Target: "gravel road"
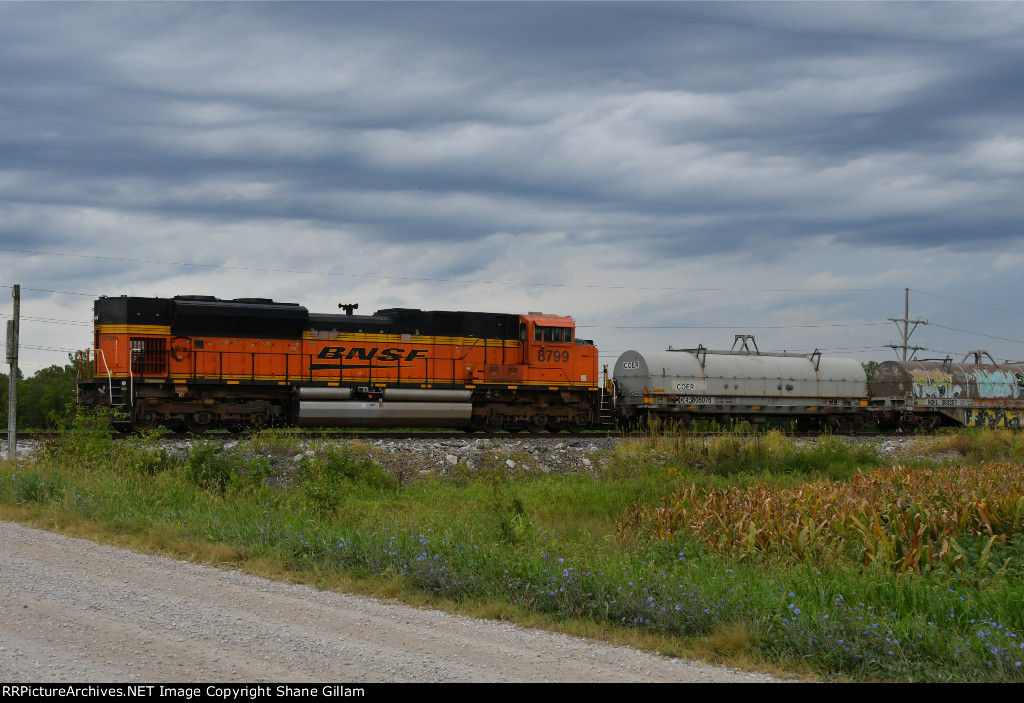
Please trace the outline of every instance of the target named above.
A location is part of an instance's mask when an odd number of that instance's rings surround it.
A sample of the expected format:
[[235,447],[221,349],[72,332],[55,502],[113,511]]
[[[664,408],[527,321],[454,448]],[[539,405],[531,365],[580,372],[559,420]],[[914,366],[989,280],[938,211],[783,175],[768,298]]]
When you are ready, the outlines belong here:
[[263,579],[238,572],[145,555],[0,521],[0,680],[7,682],[344,682],[772,682],[769,676],[703,665],[496,622],[469,618]]

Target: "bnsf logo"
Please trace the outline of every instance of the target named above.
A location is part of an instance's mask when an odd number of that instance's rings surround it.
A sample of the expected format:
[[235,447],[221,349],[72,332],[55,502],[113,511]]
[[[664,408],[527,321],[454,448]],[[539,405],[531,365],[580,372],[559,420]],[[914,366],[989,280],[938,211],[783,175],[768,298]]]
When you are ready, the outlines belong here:
[[401,348],[375,348],[328,346],[322,349],[316,357],[320,359],[345,360],[359,359],[364,360],[395,361],[403,361],[407,362],[426,357],[429,349],[418,349],[408,350]]

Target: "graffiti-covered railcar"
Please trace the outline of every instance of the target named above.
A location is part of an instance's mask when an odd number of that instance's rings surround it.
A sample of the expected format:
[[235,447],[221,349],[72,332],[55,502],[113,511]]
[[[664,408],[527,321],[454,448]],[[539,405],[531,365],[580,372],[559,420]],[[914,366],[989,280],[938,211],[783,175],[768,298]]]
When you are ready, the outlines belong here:
[[875,371],[870,386],[871,402],[882,426],[901,426],[904,430],[934,429],[942,425],[1024,427],[1024,364],[996,364],[987,353],[975,352],[967,355],[959,364],[951,360],[883,362]]

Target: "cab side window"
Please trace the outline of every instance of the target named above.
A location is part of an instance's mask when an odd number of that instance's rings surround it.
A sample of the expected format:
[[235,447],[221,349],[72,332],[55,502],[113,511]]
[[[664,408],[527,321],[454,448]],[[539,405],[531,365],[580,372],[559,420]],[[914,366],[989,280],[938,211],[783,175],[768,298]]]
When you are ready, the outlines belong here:
[[572,343],[573,339],[573,328],[535,326],[535,330],[534,341],[543,342],[568,343]]

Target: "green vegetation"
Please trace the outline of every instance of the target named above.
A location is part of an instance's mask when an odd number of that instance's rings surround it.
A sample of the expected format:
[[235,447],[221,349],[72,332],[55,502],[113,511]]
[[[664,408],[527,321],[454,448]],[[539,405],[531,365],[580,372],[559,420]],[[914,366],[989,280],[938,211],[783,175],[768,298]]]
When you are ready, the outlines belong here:
[[[295,434],[263,432],[230,448],[202,441],[176,457],[152,437],[114,444],[95,420],[79,415],[75,428],[16,466],[4,464],[0,479],[0,515],[210,562],[229,562],[262,574],[401,598],[405,601],[541,625],[679,654],[838,679],[938,681],[1023,681],[1024,657],[1024,500],[1001,502],[1023,475],[1017,434],[968,432],[918,439],[903,467],[895,470],[873,447],[828,437],[803,447],[777,433],[705,438],[684,435],[635,438],[600,459],[589,476],[509,471],[504,462],[400,480],[380,467],[359,443],[303,445]],[[943,522],[950,559],[940,555],[941,537],[928,558],[900,567],[916,544],[906,525],[930,525],[961,508],[970,519]],[[874,538],[877,557],[869,559],[850,522],[830,534],[823,515],[835,503],[856,517],[869,508],[878,519],[862,536]],[[798,509],[773,511],[774,524],[760,524],[771,539],[743,544],[743,523],[767,500]],[[682,508],[701,518],[657,525],[658,511]],[[868,498],[854,488],[876,486]]]
[[[23,378],[19,368],[17,393],[18,403],[18,430],[43,429],[53,429],[65,422],[74,411],[76,370],[72,364],[62,365],[53,365],[40,370],[28,378]],[[0,425],[6,432],[8,419],[9,401],[9,375],[0,373]]]

